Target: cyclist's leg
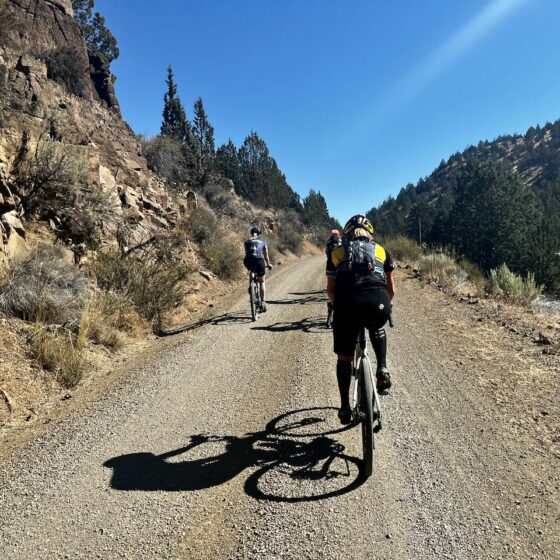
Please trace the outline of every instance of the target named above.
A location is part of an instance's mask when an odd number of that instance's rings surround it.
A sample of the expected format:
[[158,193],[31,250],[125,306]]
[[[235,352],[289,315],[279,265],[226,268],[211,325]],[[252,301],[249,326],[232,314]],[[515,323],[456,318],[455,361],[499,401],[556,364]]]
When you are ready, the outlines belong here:
[[260,290],[261,301],[264,307],[266,299],[266,294],[265,275],[266,267],[264,259],[258,259],[255,264],[256,279],[259,284]]
[[339,412],[339,417],[342,423],[350,423],[351,415],[349,397],[349,392],[351,380],[353,354],[359,330],[359,323],[355,319],[350,301],[345,305],[337,304],[333,325],[333,330],[334,350],[338,357],[336,371],[341,404]]

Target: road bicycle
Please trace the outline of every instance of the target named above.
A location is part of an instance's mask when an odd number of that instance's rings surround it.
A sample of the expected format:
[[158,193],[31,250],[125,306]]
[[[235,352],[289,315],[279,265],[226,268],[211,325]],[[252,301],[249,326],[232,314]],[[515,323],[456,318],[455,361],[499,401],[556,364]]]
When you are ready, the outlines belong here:
[[361,328],[354,352],[351,392],[352,423],[361,425],[363,456],[363,475],[366,479],[371,476],[373,469],[373,454],[375,446],[374,434],[380,431],[382,427],[380,403],[372,368],[368,354],[366,334],[365,328]]
[[256,274],[252,272],[250,274],[249,290],[250,300],[250,304],[252,320],[256,321],[258,317],[261,310],[261,299],[260,288],[259,284],[256,280]]

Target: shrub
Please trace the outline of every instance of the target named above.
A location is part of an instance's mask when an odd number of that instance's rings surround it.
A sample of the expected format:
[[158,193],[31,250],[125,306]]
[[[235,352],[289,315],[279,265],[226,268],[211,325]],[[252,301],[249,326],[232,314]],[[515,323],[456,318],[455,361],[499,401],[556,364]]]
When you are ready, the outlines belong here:
[[483,290],[486,283],[486,279],[483,272],[478,265],[472,262],[467,259],[461,259],[458,263],[460,267],[466,274],[468,279],[475,287],[481,291]]
[[186,220],[183,225],[184,228],[195,242],[200,244],[211,243],[216,239],[216,235],[218,224],[217,218],[212,210],[206,206],[199,204],[198,208],[192,210],[191,214]]
[[213,183],[209,183],[205,186],[203,191],[206,199],[213,210],[229,217],[234,217],[236,213],[236,210],[234,202],[234,196],[222,186]]
[[209,268],[219,277],[223,279],[234,279],[240,276],[242,269],[242,255],[238,243],[228,238],[222,238],[214,241],[204,247],[204,255],[208,261]]
[[[23,158],[19,163],[15,173],[17,190],[26,212],[55,212],[62,206],[67,205],[69,198],[73,198],[73,192],[77,185],[85,185],[87,178],[87,167],[82,153],[79,148],[51,138],[45,130],[39,139],[31,158]],[[22,151],[26,152],[29,148],[27,139],[22,147]]]
[[86,69],[80,65],[79,59],[74,52],[69,49],[60,49],[38,56],[45,61],[47,68],[47,77],[65,87],[69,93],[82,97],[84,97],[88,90],[88,82]]
[[413,240],[408,237],[399,235],[395,237],[387,239],[383,245],[387,248],[393,258],[402,261],[410,261],[415,262],[419,259],[423,252],[422,247]]
[[289,251],[298,256],[303,253],[303,242],[301,234],[297,230],[291,223],[286,223],[284,226],[279,228],[278,237],[278,250],[283,253]]
[[54,373],[58,381],[63,385],[68,388],[74,387],[80,380],[85,370],[86,364],[82,354],[76,346],[73,335],[68,330],[62,329],[55,331],[50,331],[43,327],[34,334],[31,341],[31,352],[34,358],[46,369]]
[[422,256],[419,260],[419,269],[422,277],[429,280],[433,280],[445,284],[461,284],[467,279],[467,275],[452,258],[444,254],[438,253],[430,253]]
[[188,182],[188,169],[183,147],[180,141],[174,137],[166,136],[154,136],[156,137],[145,139],[141,139],[142,150],[147,162],[149,168],[164,178],[165,178],[169,185],[176,188],[182,187]]
[[534,274],[529,272],[525,279],[510,271],[505,262],[497,269],[492,269],[486,284],[486,287],[489,294],[495,297],[502,298],[513,303],[519,304],[528,305],[542,294],[543,287],[536,284]]
[[76,330],[79,325],[85,300],[86,288],[85,278],[77,269],[65,260],[63,251],[59,248],[42,244],[27,257],[20,261],[14,263],[8,271],[0,286],[0,308],[4,313],[30,321],[64,325],[71,330]]
[[92,268],[98,284],[102,289],[124,295],[134,306],[139,313],[158,327],[165,313],[176,307],[182,302],[184,295],[183,282],[189,271],[186,265],[179,255],[183,240],[178,236],[173,235],[153,238],[149,242],[124,256],[114,252],[100,253]]

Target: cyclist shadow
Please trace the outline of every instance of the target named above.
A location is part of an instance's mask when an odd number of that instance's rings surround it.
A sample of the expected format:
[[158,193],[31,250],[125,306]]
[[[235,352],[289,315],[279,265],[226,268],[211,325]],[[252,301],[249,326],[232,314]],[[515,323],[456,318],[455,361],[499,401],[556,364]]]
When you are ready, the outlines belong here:
[[290,292],[289,295],[298,297],[295,297],[277,300],[268,300],[267,303],[274,305],[304,305],[314,303],[327,303],[327,298],[324,290],[316,290],[318,291],[300,292]]
[[[187,445],[158,455],[148,452],[135,453],[118,456],[105,462],[103,466],[112,469],[111,488],[124,491],[195,491],[211,488],[225,483],[249,469],[256,469],[245,482],[245,492],[251,497],[261,500],[294,502],[319,500],[350,492],[362,484],[358,459],[344,453],[345,447],[330,436],[344,429],[307,434],[298,432],[318,423],[316,410],[331,411],[337,409],[317,408],[294,411],[276,418],[269,422],[264,430],[242,436],[214,436],[202,434],[192,435]],[[277,471],[295,488],[294,495],[281,495],[273,490],[278,484],[271,485],[272,490],[268,488],[266,476]],[[301,419],[285,427],[278,429],[278,422],[291,414],[304,415]],[[310,483],[314,486],[312,492],[306,494],[303,490],[307,489]],[[338,479],[339,483],[333,488],[332,479]],[[315,416],[305,415],[315,411]]]
[[260,330],[272,332],[289,332],[299,330],[308,333],[324,333],[327,328],[326,325],[326,317],[308,317],[298,321],[288,322],[279,322],[267,325],[258,326],[252,327],[252,330]]
[[206,319],[172,328],[166,329],[162,329],[157,335],[161,337],[174,335],[187,332],[198,329],[207,325],[220,325],[249,323],[253,322],[250,316],[243,312],[236,312],[234,313],[229,313],[220,315]]

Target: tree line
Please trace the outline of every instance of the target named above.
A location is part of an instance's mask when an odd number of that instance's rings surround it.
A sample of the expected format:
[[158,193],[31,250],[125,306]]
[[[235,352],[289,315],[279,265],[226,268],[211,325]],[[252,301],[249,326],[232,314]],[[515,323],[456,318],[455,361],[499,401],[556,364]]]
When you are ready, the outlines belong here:
[[[419,181],[416,186],[409,184],[400,191],[396,198],[391,197],[378,207],[370,210],[368,216],[385,236],[404,234],[428,245],[445,248],[476,263],[486,272],[505,263],[514,272],[524,275],[533,271],[538,282],[545,285],[548,291],[560,293],[560,157],[558,149],[560,145],[560,124],[556,123],[541,129],[531,128],[525,137],[503,137],[492,143],[482,143],[450,158],[449,162],[444,162],[428,177]],[[515,161],[515,168],[506,156]],[[548,142],[542,141],[546,134]]]

